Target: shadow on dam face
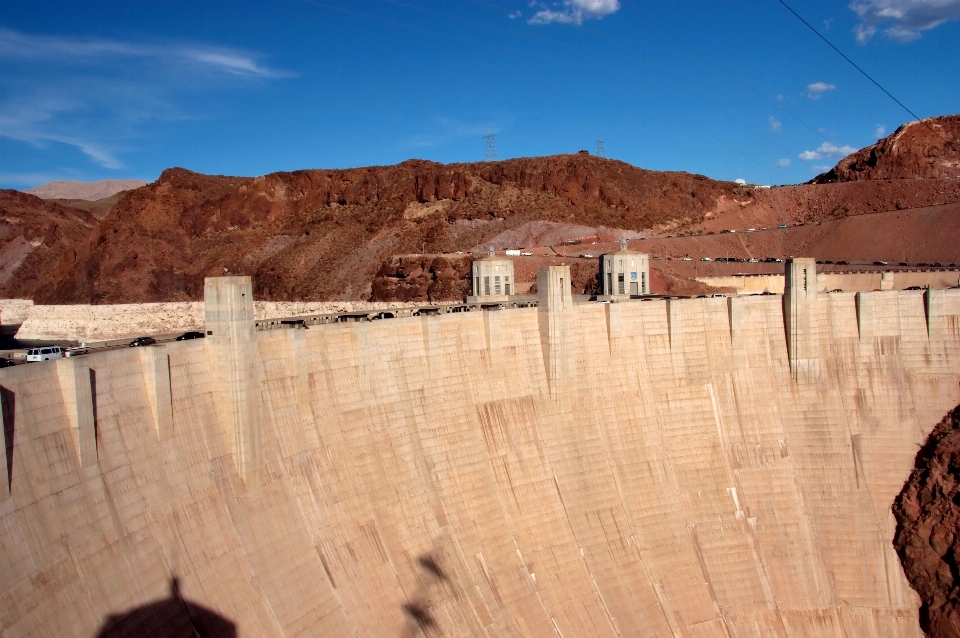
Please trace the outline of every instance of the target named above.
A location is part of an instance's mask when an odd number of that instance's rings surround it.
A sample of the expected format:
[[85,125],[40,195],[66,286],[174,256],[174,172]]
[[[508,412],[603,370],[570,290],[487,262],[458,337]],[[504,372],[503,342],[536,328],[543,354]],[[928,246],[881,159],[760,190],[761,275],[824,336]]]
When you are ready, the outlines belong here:
[[[408,601],[401,606],[408,622],[406,635],[439,635],[443,633],[432,610],[432,601],[439,595],[452,591],[457,599],[460,599],[450,577],[442,566],[440,556],[432,552],[421,554],[416,561],[421,571],[417,588]],[[441,592],[435,591],[439,587]]]
[[108,616],[95,638],[134,638],[148,636],[163,638],[237,638],[238,634],[234,622],[182,596],[178,578],[172,578],[170,582],[170,593],[168,598],[135,608],[122,614]]

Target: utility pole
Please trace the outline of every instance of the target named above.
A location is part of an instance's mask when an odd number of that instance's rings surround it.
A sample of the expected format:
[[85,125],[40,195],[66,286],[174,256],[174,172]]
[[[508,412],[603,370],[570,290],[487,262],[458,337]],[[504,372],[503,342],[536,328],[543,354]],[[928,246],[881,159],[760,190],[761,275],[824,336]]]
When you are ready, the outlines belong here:
[[483,137],[486,141],[486,161],[493,161],[497,159],[497,155],[496,151],[495,140],[496,135],[494,133],[490,133]]
[[596,141],[597,146],[596,155],[599,157],[605,157],[604,144],[602,139],[598,138]]

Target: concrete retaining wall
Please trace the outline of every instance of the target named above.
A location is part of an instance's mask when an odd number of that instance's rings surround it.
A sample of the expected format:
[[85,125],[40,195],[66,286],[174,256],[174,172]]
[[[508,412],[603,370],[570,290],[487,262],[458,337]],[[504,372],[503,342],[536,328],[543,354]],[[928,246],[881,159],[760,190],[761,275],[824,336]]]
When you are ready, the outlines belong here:
[[[881,281],[885,273],[889,281],[890,289],[901,290],[914,286],[937,288],[945,288],[956,287],[960,282],[960,271],[914,271],[847,273],[818,273],[818,287],[821,291],[839,289],[845,291],[871,291],[882,288],[886,289],[888,284]],[[784,275],[747,275],[743,276],[709,277],[697,277],[698,281],[714,287],[730,287],[736,289],[738,294],[755,294],[765,292],[784,294]]]
[[[128,339],[136,336],[178,333],[202,328],[204,321],[204,302],[175,302],[136,304],[74,305],[34,305],[30,302],[28,307],[18,308],[18,322],[22,324],[15,337],[25,340],[61,340],[81,342],[95,342]],[[409,307],[414,304],[393,302],[277,302],[257,301],[255,305],[255,315],[258,320],[322,313],[364,310],[383,310]],[[0,299],[0,313],[7,307]]]

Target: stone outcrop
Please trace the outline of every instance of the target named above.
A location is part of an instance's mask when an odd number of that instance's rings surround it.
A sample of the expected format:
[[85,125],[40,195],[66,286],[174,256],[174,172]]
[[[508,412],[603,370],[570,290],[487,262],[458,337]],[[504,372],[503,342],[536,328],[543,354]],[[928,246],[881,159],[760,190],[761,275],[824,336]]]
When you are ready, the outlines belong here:
[[908,580],[922,599],[920,618],[924,630],[931,636],[942,638],[960,638],[960,405],[945,416],[935,428],[917,454],[915,467],[894,504],[893,511],[897,521],[897,530],[894,542]]
[[904,124],[889,136],[842,159],[833,169],[816,177],[811,183],[822,184],[853,181],[872,180],[927,179],[960,178],[960,114],[929,118]]

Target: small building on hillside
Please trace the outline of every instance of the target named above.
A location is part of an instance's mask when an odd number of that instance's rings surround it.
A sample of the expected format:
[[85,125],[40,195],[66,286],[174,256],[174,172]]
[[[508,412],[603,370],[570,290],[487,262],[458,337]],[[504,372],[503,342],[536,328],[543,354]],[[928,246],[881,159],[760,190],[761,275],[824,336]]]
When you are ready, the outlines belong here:
[[514,265],[513,260],[496,256],[494,250],[490,248],[486,257],[474,261],[472,265],[472,294],[466,298],[467,303],[503,302],[508,301],[510,295],[515,294]]
[[620,240],[620,250],[600,256],[599,276],[600,280],[600,293],[599,297],[607,299],[644,295],[650,293],[649,256],[646,254],[628,250],[626,240]]

